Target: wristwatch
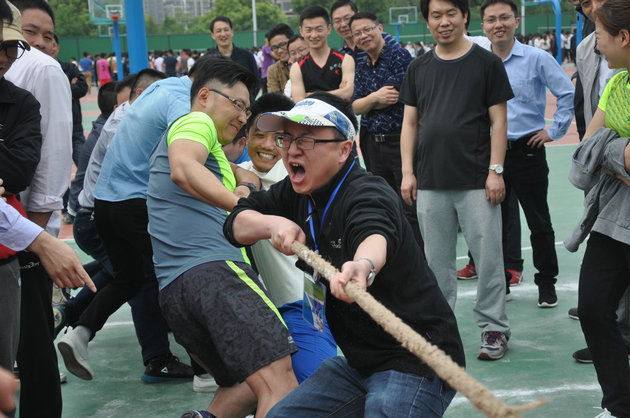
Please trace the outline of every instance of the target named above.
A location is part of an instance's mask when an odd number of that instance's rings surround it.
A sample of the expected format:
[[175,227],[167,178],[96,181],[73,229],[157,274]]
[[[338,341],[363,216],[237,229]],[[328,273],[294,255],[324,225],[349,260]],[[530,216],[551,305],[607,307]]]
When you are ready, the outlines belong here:
[[376,273],[374,264],[372,260],[364,257],[359,259],[355,261],[364,260],[365,260],[369,262],[371,267],[370,273],[368,275],[366,279],[366,286],[368,287],[373,283]]
[[492,164],[490,165],[489,166],[489,170],[491,170],[495,172],[496,174],[500,175],[503,173],[504,169],[502,165],[498,164]]
[[246,182],[242,182],[237,185],[238,186],[244,186],[250,189],[250,192],[254,192],[257,191],[256,186],[252,183]]

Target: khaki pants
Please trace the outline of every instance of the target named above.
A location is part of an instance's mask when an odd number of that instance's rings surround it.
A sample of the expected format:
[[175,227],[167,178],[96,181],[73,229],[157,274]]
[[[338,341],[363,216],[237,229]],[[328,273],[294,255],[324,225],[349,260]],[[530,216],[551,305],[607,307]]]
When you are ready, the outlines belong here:
[[83,72],[84,77],[85,76],[88,87],[88,94],[91,93],[92,81],[92,72],[90,71],[86,71],[88,72]]

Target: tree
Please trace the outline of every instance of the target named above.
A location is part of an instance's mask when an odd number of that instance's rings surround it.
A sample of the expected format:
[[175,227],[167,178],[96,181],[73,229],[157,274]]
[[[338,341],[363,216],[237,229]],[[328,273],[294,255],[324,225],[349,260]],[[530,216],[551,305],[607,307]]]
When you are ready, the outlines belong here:
[[[287,23],[286,15],[282,12],[278,6],[269,2],[256,2],[257,20],[258,28],[265,29],[269,29],[276,25],[280,23]],[[251,18],[250,20],[250,29],[254,29],[251,25]]]
[[[403,0],[391,0],[387,1],[379,0],[354,0],[359,10],[364,11],[369,11],[377,15],[381,23],[388,24],[389,22],[389,7],[395,7],[418,6],[419,1]],[[330,9],[335,0],[291,0],[293,10],[298,17],[293,21],[292,21],[296,26],[299,25],[299,15],[306,6],[318,5],[323,7],[330,12]]]
[[145,15],[145,26],[146,34],[149,35],[155,35],[160,33],[160,28],[159,24],[155,21],[151,15]]
[[181,34],[185,32],[184,25],[178,20],[174,17],[166,16],[162,24],[160,33],[165,35],[172,34]]
[[[209,26],[211,21],[218,16],[227,16],[232,22],[234,31],[253,30],[251,2],[248,0],[218,0],[214,5],[212,11],[199,19],[199,22],[188,32],[210,32]],[[267,29],[279,23],[287,23],[287,18],[277,5],[266,2],[257,2],[256,3],[257,22],[258,28]]]
[[90,20],[87,0],[51,0],[50,5],[54,12],[55,16],[55,32],[60,38],[65,37],[89,37],[98,35],[98,29]]

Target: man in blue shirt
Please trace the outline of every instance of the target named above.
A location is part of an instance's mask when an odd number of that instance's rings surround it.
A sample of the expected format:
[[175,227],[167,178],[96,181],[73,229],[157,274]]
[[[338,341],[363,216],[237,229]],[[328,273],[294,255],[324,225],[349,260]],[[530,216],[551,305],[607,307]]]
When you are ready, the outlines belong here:
[[[406,71],[412,58],[408,51],[396,43],[392,44],[386,42],[383,36],[383,28],[376,15],[370,12],[359,12],[350,17],[349,25],[356,47],[366,53],[367,58],[356,64],[354,91],[351,101],[354,112],[362,116],[360,145],[366,169],[376,175],[383,177],[394,190],[398,192],[402,179],[400,145],[400,131],[402,124],[404,106],[398,99],[400,88]],[[412,225],[416,241],[422,246],[415,208],[409,205],[404,205],[408,219]]]
[[[508,103],[508,143],[503,174],[506,185],[506,195],[505,202],[509,201],[510,194],[515,193],[522,207],[530,229],[534,266],[538,271],[534,277],[539,289],[538,308],[552,308],[558,305],[555,287],[558,265],[554,242],[555,238],[547,202],[548,178],[549,169],[546,160],[544,144],[562,138],[569,127],[573,118],[574,87],[560,66],[551,55],[533,47],[519,43],[514,36],[520,21],[517,7],[513,0],[485,0],[481,7],[482,27],[490,41],[492,52],[502,59],[515,96]],[[558,99],[553,123],[549,129],[545,129],[546,87]],[[507,206],[504,202],[502,209],[505,241]]]
[[[103,326],[106,320],[123,304],[140,292],[147,281],[156,280],[152,262],[153,252],[147,228],[148,220],[146,201],[149,176],[149,157],[162,134],[172,122],[190,111],[190,91],[195,75],[206,70],[206,60],[201,59],[192,69],[189,76],[168,78],[157,82],[148,87],[129,108],[107,150],[94,190],[94,218],[97,231],[101,238],[114,269],[115,276],[111,283],[102,289],[80,316],[74,329],[66,334],[60,343],[60,350],[69,371],[81,378],[91,380],[93,376],[87,349],[88,343]],[[162,372],[171,380],[191,380],[193,377],[189,367],[180,363],[174,356],[161,356],[165,364],[153,369]],[[153,301],[157,306],[157,289]]]
[[84,52],[83,57],[79,62],[80,69],[84,76],[85,76],[88,87],[88,94],[92,93],[91,92],[92,82],[92,74],[93,62],[88,53]]

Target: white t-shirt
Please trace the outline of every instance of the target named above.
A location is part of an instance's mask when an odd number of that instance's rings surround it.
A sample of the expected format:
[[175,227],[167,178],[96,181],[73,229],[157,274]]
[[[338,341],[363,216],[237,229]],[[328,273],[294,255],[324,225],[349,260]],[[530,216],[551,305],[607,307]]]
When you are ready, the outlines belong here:
[[606,59],[603,55],[601,55],[600,68],[598,74],[598,87],[599,97],[602,97],[604,91],[608,83],[614,74],[615,70],[609,68],[608,63]]
[[[304,273],[295,266],[297,256],[286,256],[275,249],[269,240],[264,240],[256,243],[251,247],[256,265],[259,271],[262,281],[269,292],[271,299],[277,307],[303,299],[303,287]],[[254,173],[261,178],[262,190],[268,190],[274,184],[286,177],[287,172],[282,161],[278,161],[274,167],[266,174],[255,170],[251,161],[240,163],[240,167]]]
[[165,72],[164,63],[163,57],[159,57],[155,59],[154,63],[156,70],[163,72]]

